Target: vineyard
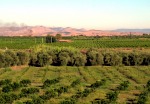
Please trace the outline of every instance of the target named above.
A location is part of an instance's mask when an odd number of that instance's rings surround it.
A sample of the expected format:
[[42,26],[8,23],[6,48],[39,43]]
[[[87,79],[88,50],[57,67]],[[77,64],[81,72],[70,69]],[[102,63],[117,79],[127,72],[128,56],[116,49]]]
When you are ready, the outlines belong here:
[[127,38],[102,38],[80,39],[72,39],[72,42],[63,42],[47,43],[45,41],[45,37],[0,37],[0,49],[6,49],[4,48],[15,49],[27,49],[33,46],[41,44],[45,44],[51,46],[57,46],[62,47],[62,46],[66,47],[71,46],[69,47],[82,48],[122,48],[127,47],[131,48],[140,47],[149,48],[150,46],[150,42],[149,38],[131,38],[133,39]]
[[117,66],[111,67],[113,66],[94,66],[74,67],[64,66],[58,67],[54,66],[40,67],[16,66],[11,68],[1,68],[0,71],[0,103],[3,104],[9,103],[18,104],[24,104],[22,103],[29,104],[112,104],[116,103],[121,104],[149,104],[150,102],[150,66],[123,66],[121,67]]

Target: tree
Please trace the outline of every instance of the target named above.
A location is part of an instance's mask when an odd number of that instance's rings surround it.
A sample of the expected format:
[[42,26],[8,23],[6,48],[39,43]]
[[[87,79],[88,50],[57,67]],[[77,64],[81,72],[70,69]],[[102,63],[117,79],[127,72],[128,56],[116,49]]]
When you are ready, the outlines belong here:
[[68,52],[63,52],[61,51],[58,56],[59,60],[59,64],[62,66],[67,66],[68,62],[70,61],[70,57]]
[[56,36],[55,36],[57,40],[60,40],[62,38],[61,34],[56,34]]
[[86,64],[87,60],[86,59],[86,55],[85,55],[81,53],[77,53],[76,56],[74,53],[73,59],[74,57],[74,61],[73,65],[76,66],[84,66]]
[[12,58],[11,61],[11,66],[17,65],[18,61],[19,61],[17,56],[16,53],[16,52],[8,50],[7,51],[6,49],[5,54],[8,55]]
[[52,43],[57,41],[55,37],[48,35],[46,37],[46,43]]
[[36,66],[42,67],[46,65],[51,65],[52,63],[52,57],[45,52],[38,52],[37,55],[37,59]]
[[25,65],[29,63],[29,57],[27,53],[23,51],[19,51],[18,53],[17,51],[17,55],[19,60],[18,65]]
[[99,52],[97,51],[99,50],[90,50],[86,53],[87,57],[87,65],[89,66],[98,65],[102,65],[103,63],[103,55]]

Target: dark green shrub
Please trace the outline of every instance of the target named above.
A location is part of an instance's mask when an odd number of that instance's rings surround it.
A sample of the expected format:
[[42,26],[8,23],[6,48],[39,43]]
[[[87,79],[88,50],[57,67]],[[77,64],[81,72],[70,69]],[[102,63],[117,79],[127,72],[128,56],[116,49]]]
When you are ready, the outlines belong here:
[[73,99],[68,99],[61,101],[60,104],[76,104],[76,101]]
[[58,96],[59,96],[63,93],[68,92],[68,88],[70,88],[68,86],[65,86],[61,87],[58,89],[55,90],[58,92]]
[[23,88],[21,91],[21,93],[25,95],[32,94],[39,93],[39,89],[37,88]]
[[12,91],[12,87],[9,85],[5,85],[7,86],[2,87],[2,92],[7,93]]
[[15,91],[19,89],[20,88],[20,84],[16,82],[14,82],[11,84],[10,85],[13,91]]
[[24,102],[22,103],[24,104],[35,104],[31,101],[33,100],[28,100]]
[[129,86],[130,82],[129,84],[129,81],[125,81],[118,86],[118,90],[126,90]]
[[0,104],[12,104],[13,102],[13,101],[18,99],[18,95],[17,95],[13,93],[2,93],[4,94],[0,94]]
[[8,85],[11,84],[11,80],[10,79],[6,79],[4,80],[0,80],[0,86]]
[[32,100],[33,104],[44,104],[45,101],[39,97],[37,98],[33,98]]
[[21,80],[20,83],[21,86],[26,87],[29,85],[31,85],[31,81],[28,79],[23,79],[25,80]]
[[48,100],[57,96],[59,94],[57,92],[53,90],[48,90],[50,91],[46,91],[44,95],[40,96],[40,98],[42,98],[44,100]]
[[148,92],[142,92],[139,96],[137,104],[146,104],[146,102],[148,99]]
[[48,79],[44,81],[43,85],[44,89],[45,87],[49,87],[54,84],[58,83],[60,79],[58,78],[50,80]]
[[96,81],[95,83],[91,84],[91,86],[90,87],[95,89],[96,88],[97,88],[105,84],[107,82],[105,81],[107,80],[103,79],[100,81]]
[[115,102],[117,100],[118,96],[118,92],[116,91],[112,92],[108,92],[106,95],[106,98],[111,102]]

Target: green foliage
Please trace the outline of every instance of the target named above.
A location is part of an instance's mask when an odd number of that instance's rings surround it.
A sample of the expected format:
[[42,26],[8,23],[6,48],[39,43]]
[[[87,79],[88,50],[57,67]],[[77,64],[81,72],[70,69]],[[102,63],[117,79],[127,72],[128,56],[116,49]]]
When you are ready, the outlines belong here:
[[6,62],[4,53],[0,52],[0,68],[5,67],[6,66]]
[[129,84],[129,81],[125,81],[118,86],[118,90],[126,90],[129,86],[130,82]]
[[21,86],[20,87],[20,83],[14,82],[11,84],[10,85],[11,87],[13,91],[14,91],[18,90]]
[[4,80],[0,80],[0,86],[8,85],[11,84],[12,81],[10,79],[6,79]]
[[15,94],[13,93],[10,93],[6,94],[0,94],[0,104],[12,104],[14,100],[17,100],[18,98],[19,97]]
[[76,79],[78,80],[73,81],[70,86],[73,87],[74,87],[79,84],[80,84],[81,80],[80,82],[80,79]]
[[69,64],[70,58],[70,57],[68,52],[65,52],[61,51],[58,55],[58,60],[61,66],[67,66],[68,62]]
[[110,104],[110,102],[106,99],[94,99],[96,100],[92,101],[92,104]]
[[27,53],[23,51],[18,51],[17,54],[17,56],[19,60],[18,65],[25,65],[29,63],[29,57],[28,53]]
[[48,100],[57,96],[58,96],[58,93],[57,92],[53,90],[48,90],[50,91],[46,91],[44,95],[40,96],[40,98],[42,98],[44,100]]
[[11,60],[10,64],[11,62],[10,66],[13,66],[18,64],[19,60],[16,54],[16,52],[10,50],[6,50],[5,53],[6,56],[7,54],[9,58],[10,56],[10,62]]
[[68,92],[68,86],[65,86],[61,87],[58,89],[54,89],[58,92],[58,96],[59,96],[63,93]]
[[100,81],[96,81],[95,83],[91,84],[91,86],[90,87],[95,89],[96,88],[100,87],[106,83],[106,81],[107,80],[103,79]]
[[44,104],[45,101],[39,97],[37,98],[33,98],[32,100],[33,104]]
[[77,54],[73,56],[73,66],[85,66],[86,62],[87,62],[86,57],[85,55],[81,53],[77,53]]
[[48,53],[43,52],[39,52],[38,54],[37,52],[37,57],[36,66],[42,67],[48,65],[50,65],[52,62],[52,57],[47,54]]
[[117,100],[118,96],[118,92],[116,91],[112,92],[108,92],[106,95],[106,98],[111,102],[115,102]]
[[122,57],[118,54],[114,52],[105,52],[104,54],[103,52],[104,60],[104,65],[109,66],[117,66],[122,64]]
[[31,85],[31,80],[27,79],[24,79],[20,81],[20,85],[24,87],[28,87],[26,86]]
[[129,54],[129,56],[128,57],[130,58],[128,58],[130,63],[131,66],[140,65],[143,63],[143,56],[142,55],[137,53],[138,52],[136,52]]
[[62,38],[61,34],[56,34],[55,38],[58,40],[60,40]]
[[43,85],[44,89],[45,87],[49,87],[53,84],[55,84],[59,82],[60,78],[58,78],[50,80],[48,79],[44,81]]
[[48,35],[46,37],[46,43],[52,43],[57,41],[55,37]]
[[12,91],[12,87],[9,85],[7,85],[2,88],[2,92],[7,93]]
[[87,65],[91,66],[96,65],[103,65],[103,55],[97,50],[88,50],[86,54],[87,58]]
[[142,92],[139,96],[137,104],[146,104],[146,102],[148,98],[148,92]]
[[61,101],[60,104],[76,104],[76,101],[73,99],[68,99]]
[[39,93],[39,89],[37,88],[23,88],[21,91],[21,93],[25,95],[32,94]]

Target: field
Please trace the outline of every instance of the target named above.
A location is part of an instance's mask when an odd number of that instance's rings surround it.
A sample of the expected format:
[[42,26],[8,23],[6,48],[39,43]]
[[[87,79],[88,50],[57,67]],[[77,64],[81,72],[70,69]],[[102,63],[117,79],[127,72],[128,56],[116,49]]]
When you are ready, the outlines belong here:
[[[106,83],[103,85],[91,91],[87,96],[83,96],[83,97],[76,100],[77,104],[92,104],[90,103],[96,99],[106,99],[106,93],[111,92],[115,89],[124,81],[129,81],[129,86],[126,90],[120,91],[117,99],[117,103],[120,104],[126,104],[129,99],[131,104],[131,101],[137,102],[139,95],[144,89],[144,87],[148,80],[150,80],[150,66],[119,66],[110,66],[96,66],[86,67],[88,66],[80,67],[75,67],[63,66],[59,67],[53,66],[41,67],[15,66],[17,67],[8,68],[4,68],[0,69],[0,80],[7,79],[5,78],[10,79],[15,82],[18,82],[24,79],[30,79],[32,83],[29,87],[35,87],[41,90],[40,91],[40,92],[36,94],[32,94],[26,98],[22,98],[13,102],[13,104],[22,104],[21,102],[25,101],[43,94],[46,91],[52,89],[56,89],[65,86],[70,86],[72,82],[78,79],[80,80],[80,83],[79,83],[73,87],[69,87],[67,91],[62,93],[61,95],[53,97],[46,101],[45,104],[58,104],[68,98],[68,100],[72,96],[77,94],[77,92],[82,92],[86,89],[92,84],[99,80],[106,79]],[[53,84],[49,87],[44,89],[41,87],[46,79],[56,79],[60,77],[60,81],[57,83]],[[150,95],[147,100],[146,104],[150,104]],[[17,90],[12,93],[19,93],[21,89]]]
[[131,38],[133,39],[127,38],[98,38],[94,39],[96,38],[89,39],[91,38],[81,39],[77,39],[71,38],[72,42],[66,43],[68,42],[59,42],[46,44],[45,41],[45,37],[0,37],[0,49],[6,49],[4,48],[13,49],[28,49],[33,46],[40,44],[45,44],[51,46],[56,46],[63,47],[61,46],[67,47],[69,47],[68,46],[82,49],[85,48],[125,48],[137,48],[135,47],[142,48],[140,47],[149,48],[150,46],[150,39],[148,38]]

